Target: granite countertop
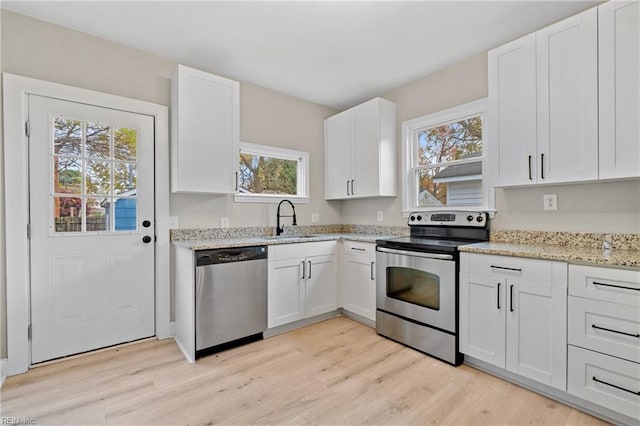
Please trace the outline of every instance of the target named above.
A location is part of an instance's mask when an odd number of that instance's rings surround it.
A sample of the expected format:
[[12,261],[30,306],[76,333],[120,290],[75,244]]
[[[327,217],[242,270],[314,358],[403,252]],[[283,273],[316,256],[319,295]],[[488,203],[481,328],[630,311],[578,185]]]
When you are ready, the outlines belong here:
[[292,235],[287,235],[278,237],[272,236],[259,236],[243,237],[221,238],[186,240],[176,241],[172,243],[177,246],[193,250],[200,250],[233,247],[300,243],[308,242],[329,241],[334,241],[342,239],[361,242],[374,243],[377,239],[382,238],[393,237],[389,235],[369,234],[357,233],[321,233],[302,237]]
[[518,244],[499,242],[487,242],[467,245],[459,247],[461,252],[465,252],[498,255],[532,258],[560,261],[575,264],[582,264],[598,266],[618,267],[630,269],[640,269],[640,250],[624,250],[616,249],[606,250],[589,247],[551,245]]

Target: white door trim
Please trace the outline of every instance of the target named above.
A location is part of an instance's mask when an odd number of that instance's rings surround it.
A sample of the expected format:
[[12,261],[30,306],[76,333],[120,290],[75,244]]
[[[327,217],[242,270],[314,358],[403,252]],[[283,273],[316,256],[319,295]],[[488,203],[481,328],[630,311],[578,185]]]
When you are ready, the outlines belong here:
[[29,216],[28,157],[25,124],[28,115],[27,94],[52,97],[66,100],[122,110],[154,117],[155,145],[155,209],[156,231],[155,287],[156,295],[155,305],[156,337],[160,339],[170,337],[170,242],[168,221],[169,215],[169,171],[168,107],[147,102],[11,74],[3,72],[5,203],[7,338],[7,375],[13,375],[26,372],[31,364],[28,336],[29,315],[29,242],[27,238],[27,225]]

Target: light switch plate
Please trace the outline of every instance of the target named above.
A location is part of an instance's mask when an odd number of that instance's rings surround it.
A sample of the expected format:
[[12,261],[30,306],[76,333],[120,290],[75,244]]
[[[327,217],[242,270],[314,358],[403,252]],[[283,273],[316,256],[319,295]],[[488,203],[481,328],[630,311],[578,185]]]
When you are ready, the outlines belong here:
[[557,201],[557,195],[555,194],[545,194],[547,195],[543,195],[544,199],[544,210],[558,210]]
[[378,221],[382,221],[384,220],[383,217],[384,217],[383,215],[383,211],[377,211],[377,219]]
[[312,213],[312,217],[311,219],[312,223],[319,223],[320,219],[319,213]]
[[229,218],[227,217],[222,217],[221,220],[221,227],[224,228],[229,228]]

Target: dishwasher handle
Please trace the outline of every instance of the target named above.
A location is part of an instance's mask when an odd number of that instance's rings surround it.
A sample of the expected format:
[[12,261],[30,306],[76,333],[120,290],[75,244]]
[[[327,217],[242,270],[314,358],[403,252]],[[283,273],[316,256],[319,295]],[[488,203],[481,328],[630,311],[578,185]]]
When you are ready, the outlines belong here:
[[195,252],[196,262],[196,266],[201,266],[248,261],[264,259],[267,259],[268,253],[267,246],[254,246],[252,247],[243,247],[206,250],[199,250]]

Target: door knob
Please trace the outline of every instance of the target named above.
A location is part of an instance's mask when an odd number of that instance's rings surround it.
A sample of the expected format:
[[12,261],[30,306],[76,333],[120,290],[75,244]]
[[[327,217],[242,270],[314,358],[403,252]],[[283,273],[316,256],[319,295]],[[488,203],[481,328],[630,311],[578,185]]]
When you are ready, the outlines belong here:
[[152,240],[153,239],[149,236],[144,236],[142,239],[143,243],[146,243],[147,244],[151,242]]

